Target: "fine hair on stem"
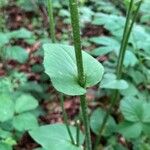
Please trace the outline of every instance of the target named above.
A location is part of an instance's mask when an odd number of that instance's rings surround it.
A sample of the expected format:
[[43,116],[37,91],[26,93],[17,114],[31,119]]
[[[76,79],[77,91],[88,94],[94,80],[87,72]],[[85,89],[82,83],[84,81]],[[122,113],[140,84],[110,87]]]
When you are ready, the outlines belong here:
[[[69,4],[71,17],[71,21],[73,32],[73,38],[75,51],[76,61],[77,68],[78,74],[78,81],[80,85],[80,86],[84,87],[85,85],[85,80],[83,64],[82,54],[81,47],[81,43],[80,30],[79,19],[78,4],[77,0],[69,0]],[[87,104],[86,97],[85,95],[81,95],[80,98],[81,108],[83,119],[84,126],[85,128],[85,132],[86,150],[92,150],[91,141],[90,128],[89,124],[89,120],[87,112]]]

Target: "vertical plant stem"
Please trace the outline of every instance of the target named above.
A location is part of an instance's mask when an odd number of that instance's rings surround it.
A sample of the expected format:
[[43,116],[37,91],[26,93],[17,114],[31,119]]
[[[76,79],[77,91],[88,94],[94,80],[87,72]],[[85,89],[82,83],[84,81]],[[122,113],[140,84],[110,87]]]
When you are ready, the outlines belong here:
[[68,119],[67,114],[64,107],[64,99],[63,94],[60,95],[61,105],[62,111],[64,120],[68,133],[70,137],[70,139],[73,145],[74,144],[75,145],[74,139],[71,132],[68,122]]
[[[75,50],[76,60],[78,75],[78,81],[80,85],[80,86],[85,87],[85,79],[83,67],[83,63],[81,47],[81,40],[80,33],[79,18],[78,5],[77,0],[69,0],[69,4],[71,16],[71,20],[73,31],[73,37]],[[87,111],[87,102],[85,96],[86,95],[82,95],[81,97],[80,95],[81,107],[83,118],[83,120],[85,128],[86,140],[86,150],[92,150],[91,141],[90,131],[89,122]]]
[[[55,35],[55,29],[54,20],[53,13],[52,0],[47,0],[48,9],[48,13],[50,26],[50,33],[52,41],[52,43],[55,43],[56,40]],[[75,142],[69,126],[68,121],[68,117],[64,107],[64,98],[63,94],[60,94],[61,105],[63,116],[63,117],[66,127],[68,133],[71,141],[73,145],[74,144],[75,146]]]
[[87,102],[85,96],[86,95],[81,95],[83,96],[80,96],[81,107],[83,119],[84,124],[85,128],[86,138],[86,149],[88,150],[92,150],[91,141],[90,129],[89,120],[87,112]]
[[47,0],[48,11],[49,21],[50,27],[49,25],[50,32],[50,36],[53,43],[55,43],[56,40],[55,35],[55,26],[53,12],[52,0]]
[[107,111],[105,116],[104,116],[102,124],[100,129],[99,134],[96,139],[94,147],[94,150],[97,150],[97,147],[100,141],[104,130],[109,116],[116,101],[115,101],[117,97],[118,99],[118,92],[116,89],[113,94],[113,96],[111,100],[111,103]]
[[80,139],[80,120],[76,120],[76,145],[79,146],[80,145],[80,141],[79,143]]
[[[127,46],[131,32],[135,21],[139,10],[142,2],[141,0],[138,5],[134,15],[130,24],[130,21],[132,13],[133,4],[134,0],[131,0],[127,15],[126,24],[125,22],[125,27],[123,35],[122,43],[121,44],[119,56],[116,72],[117,75],[117,79],[120,79],[122,76],[123,63],[124,59]],[[119,95],[119,91],[115,89],[113,97],[111,101],[111,103],[105,116],[104,117],[102,125],[100,129],[99,136],[97,136],[97,137],[94,149],[95,150],[97,149],[97,145],[98,145],[101,139],[102,134],[106,125],[110,112],[111,114],[112,109],[116,103],[118,99]]]
[[116,74],[118,79],[122,78],[121,77],[122,67],[125,54],[127,44],[124,42],[126,42],[126,38],[128,33],[127,34],[130,25],[130,21],[132,12],[133,4],[134,4],[134,0],[131,0],[127,14],[127,16],[124,30],[123,34],[123,38],[121,44],[119,55],[117,66]]
[[[134,15],[132,19],[131,23],[128,29],[127,34],[125,37],[126,37],[124,45],[125,45],[124,49],[126,50],[129,38],[131,34],[133,27],[134,23],[136,20],[140,7],[142,3],[142,0],[141,0],[138,5],[136,11],[135,9]],[[118,79],[120,77],[121,78],[122,74],[122,70],[120,70],[120,76],[118,75]],[[122,62],[122,66],[123,66],[123,60]],[[120,67],[122,68],[124,67]]]
[[78,7],[77,0],[69,0],[70,11],[71,15],[71,20],[73,31],[73,36],[75,51],[77,65],[78,77],[79,82],[82,87],[86,86],[85,85],[84,71],[83,68],[82,54],[81,47],[81,40],[80,33],[79,18]]

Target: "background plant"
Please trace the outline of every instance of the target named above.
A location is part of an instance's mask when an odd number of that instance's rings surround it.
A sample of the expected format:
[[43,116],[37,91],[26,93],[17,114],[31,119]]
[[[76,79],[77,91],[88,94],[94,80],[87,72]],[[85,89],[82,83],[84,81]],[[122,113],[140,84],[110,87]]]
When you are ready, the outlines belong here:
[[[0,135],[1,139],[0,149],[4,150],[17,149],[42,149],[53,145],[53,149],[60,148],[55,146],[62,142],[62,138],[64,143],[62,148],[66,149],[66,146],[76,149],[84,149],[85,139],[82,114],[79,111],[79,100],[78,96],[68,96],[71,91],[73,95],[77,95],[79,91],[85,93],[85,88],[80,87],[77,80],[73,80],[73,86],[76,90],[68,88],[66,93],[66,89],[56,82],[60,75],[55,80],[51,70],[49,70],[51,81],[49,81],[49,76],[44,71],[43,61],[44,53],[42,45],[46,45],[52,42],[51,38],[47,8],[47,0],[29,1],[21,0],[13,1],[13,0],[0,6],[0,11],[2,15],[2,20],[0,38],[1,41],[0,46],[1,51],[0,74],[1,78],[0,91],[6,102],[11,103],[7,106],[16,105],[16,98],[20,102],[26,98],[31,97],[37,101],[39,105],[34,109],[12,114],[10,120],[1,123]],[[126,18],[125,13],[130,1],[115,1],[111,0],[101,1],[91,0],[93,1],[79,1],[80,25],[80,33],[82,37],[81,44],[83,49],[97,59],[104,66],[105,72],[101,82],[97,85],[91,88],[96,82],[97,78],[94,76],[95,83],[90,80],[87,85],[86,96],[86,101],[88,105],[88,118],[90,115],[90,124],[92,136],[92,144],[94,145],[95,139],[99,132],[104,117],[114,90],[118,90],[120,95],[120,103],[114,106],[108,118],[108,121],[103,131],[101,140],[98,144],[99,149],[145,149],[149,149],[149,117],[149,113],[148,109],[149,103],[149,85],[150,81],[149,54],[150,45],[149,15],[149,0],[143,0],[140,10],[129,39],[127,46],[123,64],[122,78],[118,79],[115,74],[121,41]],[[50,44],[46,50],[54,52],[53,48],[59,49],[56,53],[55,57],[59,57],[54,62],[67,59],[66,64],[70,64],[70,57],[74,51],[73,47],[64,47],[64,44],[68,45],[72,45],[71,17],[67,1],[54,0],[52,3],[56,30],[55,35],[57,43],[61,43],[61,49],[59,44]],[[24,114],[30,114],[38,119],[38,124],[41,126],[33,130],[27,129],[22,126],[16,127],[13,120],[19,116],[23,116],[22,119],[26,118]],[[63,121],[61,116],[62,112],[60,105],[61,101],[64,111],[67,116],[67,121]],[[54,83],[57,90],[66,94],[62,100],[53,87]],[[67,51],[71,52],[69,57],[63,57],[69,55],[57,55],[61,51]],[[66,128],[67,123],[74,141],[74,145],[71,139]],[[70,70],[70,73],[77,79],[78,76],[76,67],[76,71]],[[38,134],[37,129],[42,135],[47,135],[46,139],[42,140]],[[86,69],[85,73],[89,74],[96,71]],[[75,68],[76,64],[75,56],[71,67]],[[50,136],[48,132],[55,136],[57,140]],[[44,148],[38,148],[37,142]],[[80,125],[75,123],[80,118]],[[59,138],[60,134],[65,136]],[[29,130],[30,136],[26,133]],[[32,135],[35,141],[31,140]],[[48,143],[51,139],[52,143]],[[87,54],[83,53],[83,56]]]

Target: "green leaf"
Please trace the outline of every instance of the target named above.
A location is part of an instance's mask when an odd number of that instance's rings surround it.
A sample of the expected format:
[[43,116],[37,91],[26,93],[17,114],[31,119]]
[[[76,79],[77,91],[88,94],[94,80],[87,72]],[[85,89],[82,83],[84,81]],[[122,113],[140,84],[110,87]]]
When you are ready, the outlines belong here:
[[12,138],[14,137],[9,137],[4,140],[3,141],[4,143],[12,146],[12,145],[16,145],[16,143],[15,139]]
[[32,96],[28,94],[24,94],[20,96],[16,101],[15,107],[15,111],[18,113],[23,113],[21,112],[29,111],[35,109],[38,105],[38,103],[36,99]]
[[[31,131],[29,133],[33,139],[45,149],[50,150],[82,150],[82,148],[81,146],[77,147],[71,143],[70,137],[69,136],[65,125],[61,124],[55,124],[51,125],[45,125]],[[71,131],[74,139],[76,139],[76,128],[72,126],[70,126]],[[80,131],[80,144],[83,144],[84,138],[83,134]]]
[[46,150],[48,149],[40,148],[36,148],[36,149],[33,150]]
[[[90,41],[95,43],[96,44],[101,45],[103,46],[98,49],[100,50],[96,50],[96,51],[98,55],[98,51],[101,52],[100,49],[103,50],[104,48],[107,52],[114,51],[116,53],[119,51],[120,45],[118,41],[111,37],[107,37],[103,36],[104,37],[96,37],[90,38]],[[93,53],[95,50],[92,52]]]
[[3,50],[3,55],[6,60],[14,60],[19,62],[20,63],[25,63],[26,62],[28,58],[28,54],[26,50],[23,48],[19,46],[14,46],[10,47],[7,47],[7,48]]
[[0,142],[0,150],[12,150],[12,147],[9,145],[2,142]]
[[127,97],[123,99],[120,104],[120,109],[124,116],[126,120],[133,122],[137,122],[142,121],[143,117],[143,109],[142,104],[143,106],[143,101],[141,100],[139,100],[133,97]]
[[13,31],[9,33],[8,34],[9,38],[15,38],[16,39],[23,38],[24,39],[33,37],[32,36],[32,32],[24,28],[21,28],[21,29]]
[[4,33],[0,33],[0,47],[1,47],[8,43],[9,41],[9,37]]
[[145,75],[141,72],[137,70],[133,69],[135,68],[130,68],[132,69],[128,70],[127,74],[130,76],[131,76],[131,77],[136,84],[141,84],[144,80],[145,82]]
[[[44,56],[44,63],[45,71],[50,77],[54,87],[60,92],[64,93],[68,95],[82,95],[86,93],[86,89],[80,86],[77,80],[77,71],[75,54],[74,49],[72,46],[63,45],[59,44],[44,44],[43,48],[44,48],[45,55]],[[82,50],[83,58],[83,62],[85,75],[86,83],[86,87],[90,87],[98,83],[102,78],[103,72],[104,74],[104,69],[102,65],[90,55],[83,51]]]
[[150,123],[144,123],[143,126],[143,132],[147,135],[149,136],[150,134]]
[[41,93],[43,92],[43,89],[41,85],[36,82],[32,81],[30,82],[28,82],[24,84],[24,85],[20,87],[22,91],[30,92],[34,92]]
[[6,77],[1,77],[0,80],[0,93],[6,93],[13,92],[13,86],[11,82],[10,78]]
[[[18,8],[19,7],[23,10],[27,12],[34,12],[32,11],[36,10],[37,6],[39,1],[38,0],[34,0],[35,3],[32,3],[32,1],[30,1],[18,0],[17,3],[18,6],[19,4]],[[35,4],[36,4],[36,5],[35,6]]]
[[135,86],[134,84],[130,83],[128,83],[128,88],[123,90],[121,90],[121,94],[124,96],[133,96],[138,95],[139,91],[138,90]]
[[108,49],[108,47],[99,47],[95,49],[94,48],[91,52],[91,55],[96,56],[102,56],[107,54],[111,52],[112,51],[112,47],[111,49]]
[[[143,109],[143,117],[142,121],[145,123],[150,123],[150,102],[144,102],[142,106],[144,107],[142,107]],[[149,127],[150,127],[150,126],[149,125]]]
[[116,79],[116,75],[111,73],[106,73],[108,74],[105,74],[100,84],[101,89],[102,88],[109,89],[117,89],[121,90],[129,88],[128,87],[128,85],[126,81],[124,80],[118,80]]
[[[6,6],[7,6],[9,1],[7,0],[1,0],[0,3],[0,9],[5,7]],[[4,23],[3,25],[3,19],[5,18],[1,18],[2,20],[1,22],[3,27]]]
[[126,137],[131,138],[138,138],[136,137],[140,136],[141,132],[143,132],[147,134],[150,133],[150,109],[149,111],[150,106],[150,102],[145,101],[143,100],[139,100],[134,97],[125,97],[121,102],[120,107],[121,111],[123,114],[126,120],[126,122],[121,124],[121,131]]
[[34,64],[32,67],[32,71],[35,73],[41,73],[45,70],[44,69],[42,64]]
[[[126,67],[131,66],[131,67],[135,66],[138,62],[138,60],[135,54],[132,52],[128,50],[127,50],[125,54],[124,62],[123,62],[125,66]],[[132,61],[131,62],[131,60],[132,60]]]
[[123,114],[126,120],[133,122],[139,122],[146,123],[150,123],[150,102],[149,102],[142,100],[137,99],[134,97],[125,97],[121,102],[120,107],[121,111]]
[[0,137],[1,139],[5,139],[11,136],[11,133],[7,131],[0,129]]
[[110,14],[110,15],[102,13],[99,13],[94,19],[92,23],[92,24],[97,25],[103,25],[104,27],[105,28],[112,33],[112,35],[116,36],[120,38],[122,37],[124,27],[125,21],[125,17],[114,15]]
[[20,114],[14,117],[13,120],[13,125],[15,129],[22,132],[23,131],[30,130],[38,127],[38,123],[36,117],[31,113],[22,113],[24,114]]
[[149,52],[150,46],[150,35],[144,27],[139,25],[136,25],[133,29],[133,34],[131,36],[130,41],[135,48],[137,49],[141,49],[145,51],[148,56],[150,56],[150,50]]
[[115,40],[116,39],[109,37],[104,36],[100,37],[94,37],[90,38],[90,41],[96,43],[94,44],[102,45],[106,46],[105,45],[109,47],[110,46],[112,46],[112,48],[117,48],[115,47],[119,48],[120,46],[119,42]]
[[[96,110],[92,113],[92,115],[90,119],[90,125],[93,132],[98,135],[102,124],[104,118],[106,114],[106,112],[100,108]],[[102,133],[106,136],[108,136],[112,134],[115,130],[116,124],[114,119],[110,116],[109,116],[106,126],[104,130],[104,133]]]
[[3,122],[4,122],[12,118],[14,114],[14,104],[10,96],[8,95],[10,94],[0,94],[0,121]]
[[141,135],[142,129],[142,124],[140,123],[124,122],[120,124],[119,123],[118,130],[121,134],[122,134],[127,138],[137,138]]

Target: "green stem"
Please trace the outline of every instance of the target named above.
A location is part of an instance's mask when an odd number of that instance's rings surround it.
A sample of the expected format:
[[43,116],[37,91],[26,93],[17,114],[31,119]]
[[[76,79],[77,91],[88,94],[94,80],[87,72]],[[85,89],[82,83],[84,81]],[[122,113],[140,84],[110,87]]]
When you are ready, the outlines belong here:
[[[78,5],[77,0],[69,0],[69,4],[71,16],[71,20],[73,31],[73,36],[75,51],[76,60],[78,75],[78,81],[80,85],[80,86],[85,87],[85,79],[83,67],[83,63],[81,47],[81,38],[80,33],[79,18]],[[86,140],[86,149],[88,150],[92,150],[91,141],[90,129],[89,125],[89,121],[87,111],[87,102],[85,96],[86,95],[81,95],[83,96],[80,96],[81,105],[81,109],[83,117],[83,120],[85,128]]]
[[60,96],[61,104],[61,106],[63,114],[64,121],[69,135],[70,137],[70,139],[72,143],[72,144],[76,145],[75,144],[71,131],[68,123],[68,119],[67,114],[64,107],[64,98],[62,93]]
[[86,138],[86,149],[88,150],[92,150],[91,138],[90,131],[89,120],[87,112],[87,107],[88,109],[87,102],[85,96],[86,95],[81,95],[80,98],[81,104],[81,108],[83,119],[84,124],[85,128]]
[[112,100],[111,98],[111,103],[107,111],[105,116],[104,116],[102,124],[100,129],[99,134],[96,139],[95,145],[94,146],[94,150],[97,150],[97,147],[100,141],[104,130],[109,116],[116,101],[115,101],[117,96],[118,99],[118,92],[119,91],[115,90],[113,96]]
[[[138,5],[137,8],[134,13],[135,14],[132,19],[129,29],[128,29],[125,41],[125,45],[124,43],[125,46],[124,49],[126,50],[128,43],[128,41],[132,31],[134,23],[136,20],[140,7],[142,3],[142,0],[141,0]],[[120,70],[120,78],[122,74],[122,70]],[[123,60],[122,62],[122,66],[123,66]],[[124,61],[124,58],[123,59]],[[122,67],[122,68],[123,68],[124,67]]]
[[[122,75],[123,63],[125,55],[126,50],[128,43],[131,32],[135,21],[139,10],[141,5],[142,1],[140,1],[138,6],[135,12],[135,14],[132,19],[131,24],[130,21],[132,12],[133,2],[135,1],[131,0],[129,8],[127,17],[124,31],[123,35],[123,39],[121,45],[119,56],[116,72],[117,76],[117,79],[120,79]],[[94,150],[96,150],[97,146],[99,143],[101,139],[102,135],[103,132],[105,127],[110,113],[111,113],[112,109],[118,100],[119,95],[119,91],[115,89],[113,97],[111,101],[111,105],[110,105],[106,114],[104,117],[102,125],[100,129],[99,136],[98,135],[96,141],[95,145]]]
[[53,43],[55,43],[56,40],[55,35],[55,26],[53,13],[52,0],[47,0],[48,12],[49,19],[50,29],[50,36]]
[[116,74],[118,79],[122,78],[121,77],[123,62],[124,58],[126,49],[127,43],[125,43],[127,38],[128,32],[127,34],[130,25],[130,21],[132,12],[133,4],[134,4],[134,0],[131,0],[127,15],[125,26],[124,30],[123,37],[121,44],[119,56],[117,67]]
[[[48,11],[50,26],[50,31],[52,42],[53,43],[55,43],[56,39],[55,36],[55,30],[54,19],[53,14],[52,1],[51,0],[47,0],[48,4]],[[75,146],[75,142],[69,126],[68,121],[68,117],[64,107],[64,99],[63,94],[60,94],[61,106],[63,114],[63,116],[66,127],[67,130],[71,141],[73,145],[74,144]]]
[[79,20],[79,16],[78,7],[77,0],[69,0],[69,3],[71,15],[71,20],[73,31],[73,36],[75,51],[77,65],[78,77],[79,82],[82,87],[86,86],[85,85],[85,80],[84,76],[83,63],[82,58],[81,43],[80,31]]
[[80,139],[80,120],[76,120],[76,144],[79,148],[80,144],[80,141],[79,143]]

